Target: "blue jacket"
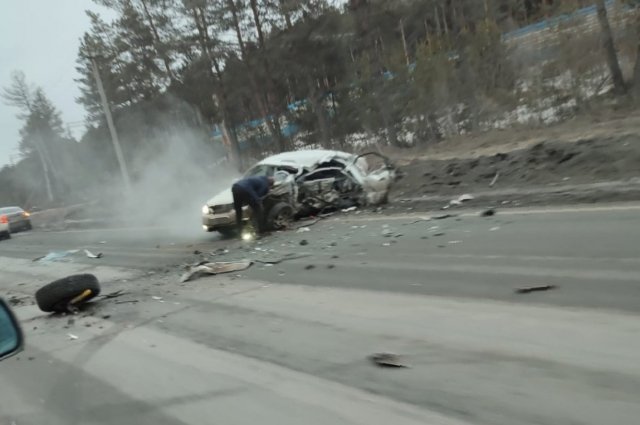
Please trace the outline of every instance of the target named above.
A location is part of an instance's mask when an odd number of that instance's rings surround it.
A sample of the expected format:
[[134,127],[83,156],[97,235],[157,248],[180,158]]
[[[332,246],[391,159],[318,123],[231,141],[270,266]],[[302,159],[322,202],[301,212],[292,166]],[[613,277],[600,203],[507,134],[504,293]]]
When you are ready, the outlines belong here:
[[236,182],[233,186],[240,188],[255,201],[259,201],[268,194],[270,187],[268,177],[264,176],[255,176],[242,179]]

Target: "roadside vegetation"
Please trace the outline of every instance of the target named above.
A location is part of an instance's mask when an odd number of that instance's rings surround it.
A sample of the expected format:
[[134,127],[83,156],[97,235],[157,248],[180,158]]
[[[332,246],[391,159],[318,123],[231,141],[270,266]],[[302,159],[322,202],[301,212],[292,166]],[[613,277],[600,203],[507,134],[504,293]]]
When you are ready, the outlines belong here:
[[[274,152],[307,147],[322,147],[353,151],[373,146],[402,148],[443,142],[449,136],[516,126],[539,126],[558,122],[576,114],[592,114],[606,102],[631,107],[640,82],[639,37],[640,20],[635,1],[537,0],[348,0],[93,0],[112,11],[116,19],[106,20],[94,12],[86,11],[92,26],[82,37],[77,59],[79,102],[87,109],[86,130],[79,141],[65,130],[60,115],[45,93],[18,70],[11,85],[3,89],[3,101],[15,106],[21,120],[20,161],[0,170],[0,203],[42,207],[96,200],[96,194],[121,195],[120,167],[111,140],[96,83],[92,61],[100,74],[132,182],[149,181],[149,164],[163,164],[153,170],[164,187],[171,184],[170,176],[181,182],[180,194],[196,179],[211,179],[224,161],[241,171],[255,159]],[[145,186],[145,193],[163,188]]]

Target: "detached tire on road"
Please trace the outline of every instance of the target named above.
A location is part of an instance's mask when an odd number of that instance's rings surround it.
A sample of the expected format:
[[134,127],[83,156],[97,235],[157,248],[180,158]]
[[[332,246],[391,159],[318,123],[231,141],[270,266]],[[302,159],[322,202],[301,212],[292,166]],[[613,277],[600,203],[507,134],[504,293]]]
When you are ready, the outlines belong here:
[[294,213],[293,209],[289,204],[282,202],[276,204],[268,211],[266,219],[266,225],[268,229],[273,230],[280,230],[286,228],[290,224],[294,217]]
[[45,312],[62,312],[67,311],[67,307],[69,302],[87,290],[91,290],[91,294],[82,300],[85,302],[100,294],[100,287],[97,277],[91,274],[79,274],[60,279],[46,285],[38,290],[35,295],[36,301],[40,309]]

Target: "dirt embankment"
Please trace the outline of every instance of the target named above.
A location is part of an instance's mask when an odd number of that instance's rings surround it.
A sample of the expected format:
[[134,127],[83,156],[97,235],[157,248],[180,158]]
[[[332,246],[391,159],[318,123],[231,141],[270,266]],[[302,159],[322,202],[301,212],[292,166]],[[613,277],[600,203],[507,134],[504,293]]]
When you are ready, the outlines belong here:
[[400,167],[406,176],[396,184],[392,198],[409,202],[432,201],[441,205],[444,199],[467,193],[476,195],[486,201],[503,201],[516,200],[518,205],[564,202],[596,202],[604,200],[640,200],[640,134],[629,131],[608,136],[601,134],[569,140],[562,138],[540,141],[523,148],[522,144],[500,145],[481,149],[491,154],[474,156],[463,153],[446,159],[441,151],[438,156],[444,159],[415,159]]

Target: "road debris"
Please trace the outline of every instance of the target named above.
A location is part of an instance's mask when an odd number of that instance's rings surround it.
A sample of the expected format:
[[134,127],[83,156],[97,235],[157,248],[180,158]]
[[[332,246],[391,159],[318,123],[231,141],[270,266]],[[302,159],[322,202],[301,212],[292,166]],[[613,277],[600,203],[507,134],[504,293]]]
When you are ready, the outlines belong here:
[[304,239],[299,242],[299,243],[301,246],[305,246],[309,244],[310,243],[306,240]]
[[450,214],[440,214],[442,215],[432,216],[432,219],[438,220],[442,220],[443,219],[456,217],[456,215]]
[[68,338],[71,340],[77,340],[79,337],[73,334],[69,333],[68,335],[67,333]]
[[102,258],[103,254],[100,252],[96,254],[95,254],[90,251],[86,249],[83,250],[88,258],[97,259]]
[[303,254],[297,255],[293,253],[289,254],[284,257],[277,259],[272,260],[254,259],[253,261],[257,263],[261,263],[267,265],[274,266],[272,265],[278,264],[285,261],[303,258],[308,257],[311,255],[309,254]]
[[306,266],[305,265],[305,270],[310,270],[315,269],[316,266],[311,264],[310,264]]
[[448,242],[450,244],[458,244],[463,242],[460,240],[453,240]]
[[152,296],[152,299],[158,301],[164,300],[163,299],[163,297],[157,296]]
[[497,171],[496,173],[489,185],[491,187],[493,187],[496,183],[497,182],[500,175],[499,171],[498,173]]
[[491,228],[490,227],[489,231],[495,231],[500,230],[500,227],[498,226],[496,226]]
[[90,274],[80,274],[66,277],[47,284],[36,291],[35,296],[38,307],[45,312],[76,312],[79,306],[100,294],[100,285],[96,277]]
[[452,206],[459,206],[463,204],[465,202],[475,199],[474,195],[468,194],[464,194],[450,201],[448,205],[445,209]]
[[431,217],[420,217],[418,219],[408,223],[404,223],[403,225],[411,225],[416,224],[422,222],[426,222],[431,221]]
[[186,271],[181,278],[181,282],[186,282],[200,277],[204,275],[214,275],[244,270],[250,267],[254,262],[247,260],[241,260],[243,261],[225,262],[212,262],[188,266]]
[[116,301],[115,304],[122,304],[133,303],[137,303],[140,301],[138,300],[125,300],[121,301]]
[[32,262],[46,262],[65,261],[66,258],[79,252],[79,250],[69,250],[65,251],[54,251],[42,256],[33,259]]
[[496,210],[492,208],[490,208],[481,212],[480,215],[482,217],[490,217],[495,215],[496,214]]
[[377,366],[383,368],[408,368],[408,366],[402,363],[398,355],[390,353],[376,353],[369,356],[368,359]]
[[526,294],[534,292],[539,292],[551,290],[555,289],[558,287],[555,285],[542,285],[540,286],[536,286],[520,288],[516,289],[515,292],[519,294]]
[[103,299],[111,299],[119,297],[126,294],[126,292],[122,290],[118,290],[118,291],[113,292],[102,296]]
[[340,210],[344,213],[347,213],[352,212],[357,210],[357,206],[352,206],[348,208],[347,208]]
[[308,227],[301,227],[297,229],[296,233],[300,233],[309,232],[311,229]]

